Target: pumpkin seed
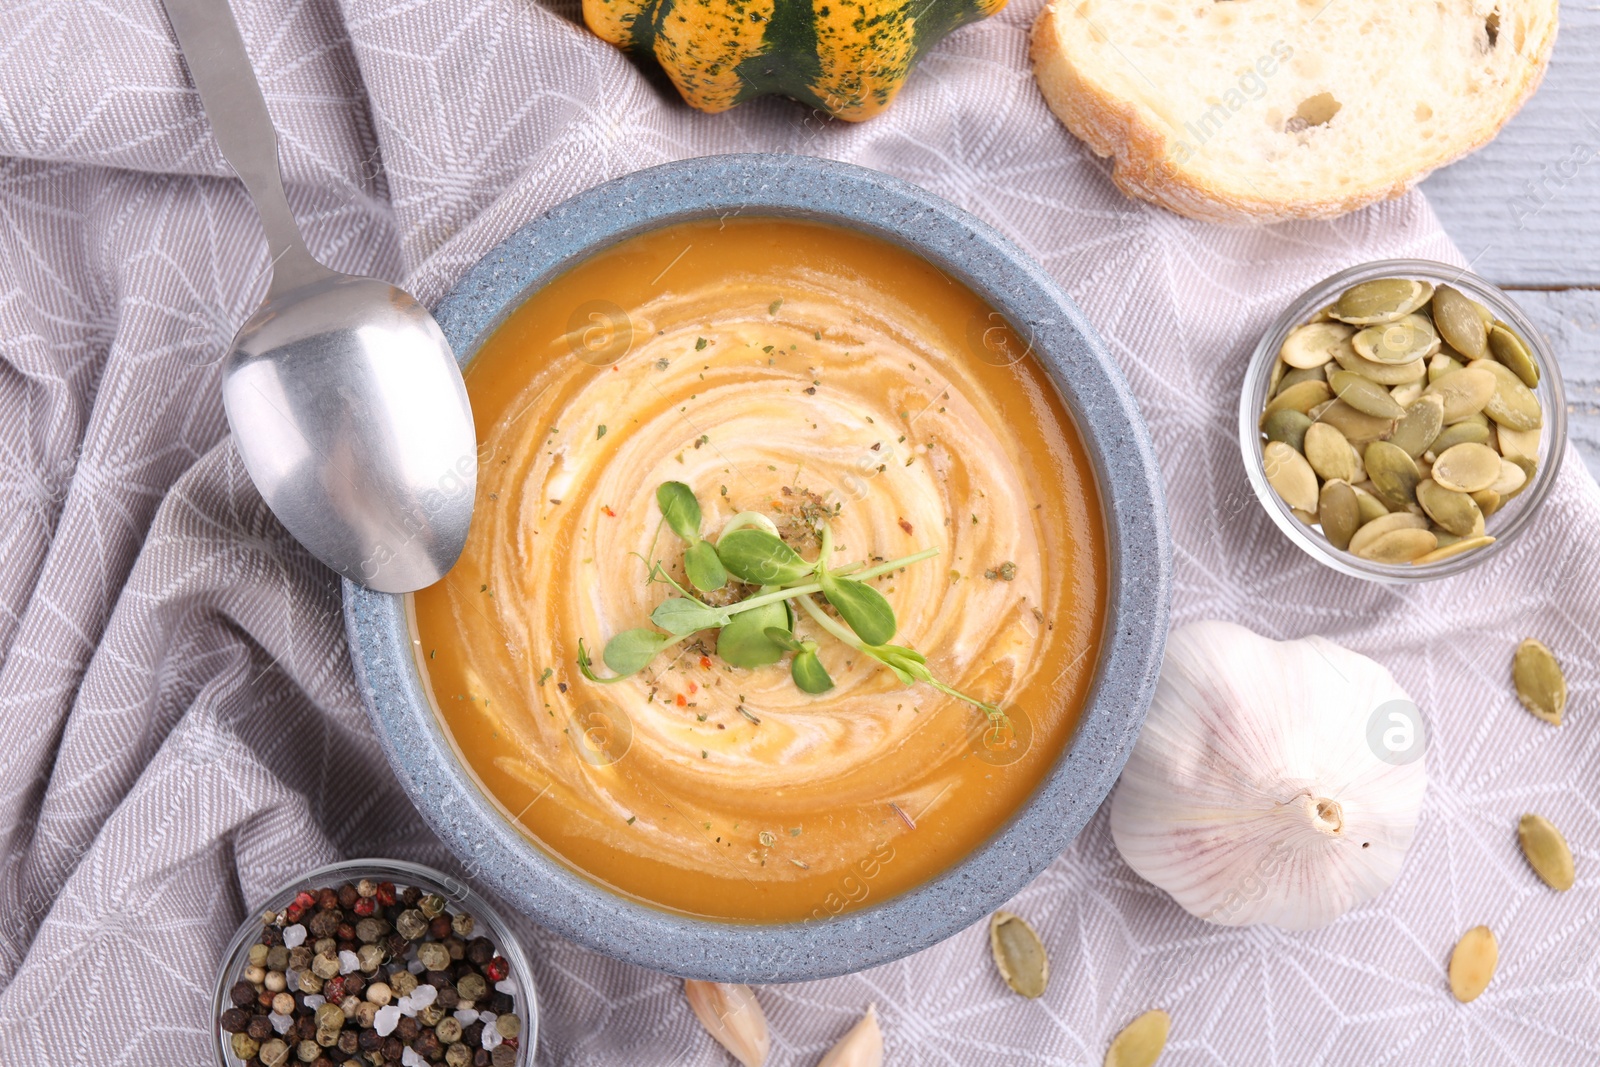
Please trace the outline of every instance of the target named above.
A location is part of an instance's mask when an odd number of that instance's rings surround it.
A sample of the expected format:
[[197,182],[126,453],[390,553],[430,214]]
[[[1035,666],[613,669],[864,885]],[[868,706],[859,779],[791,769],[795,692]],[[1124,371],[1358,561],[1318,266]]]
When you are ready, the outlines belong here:
[[1500,456],[1485,444],[1463,443],[1452,446],[1439,454],[1433,465],[1433,477],[1443,488],[1461,493],[1469,493],[1488,488],[1500,477],[1503,464]]
[[1303,413],[1332,397],[1331,389],[1325,381],[1304,381],[1281,391],[1267,404],[1263,414],[1263,425],[1265,416],[1281,410],[1293,410]]
[[1496,320],[1489,329],[1487,339],[1487,348],[1496,360],[1514,372],[1523,384],[1530,390],[1538,384],[1540,373],[1537,363],[1521,337],[1506,323]]
[[1324,322],[1332,320],[1336,304],[1329,304],[1314,314],[1308,319],[1308,323]]
[[1528,466],[1533,461],[1519,460],[1510,461],[1502,460],[1497,477],[1488,488],[1494,491],[1504,500],[1508,500],[1516,496],[1524,488],[1531,477]]
[[1283,442],[1270,442],[1263,448],[1263,468],[1268,483],[1289,507],[1313,513],[1317,507],[1318,487],[1316,475],[1306,458]]
[[1462,538],[1481,533],[1483,526],[1483,515],[1474,499],[1465,493],[1444,487],[1434,479],[1424,479],[1417,484],[1416,493],[1420,505],[1428,516],[1442,528]]
[[1363,326],[1396,321],[1422,307],[1432,297],[1432,284],[1412,279],[1391,278],[1363,282],[1345,291],[1333,305],[1332,316],[1340,321]]
[[1320,412],[1311,416],[1315,421],[1324,422],[1340,430],[1352,444],[1363,445],[1371,441],[1389,436],[1395,428],[1395,420],[1373,416],[1357,410],[1341,400],[1335,400]]
[[1298,327],[1288,335],[1280,349],[1280,359],[1291,368],[1310,369],[1319,368],[1333,359],[1334,350],[1347,344],[1356,331],[1350,326],[1336,322],[1318,322]]
[[1537,461],[1542,430],[1517,431],[1505,426],[1496,426],[1496,436],[1498,449],[1503,457],[1510,459],[1524,458]]
[[1495,388],[1483,407],[1484,412],[1497,423],[1522,431],[1537,429],[1542,426],[1542,410],[1536,395],[1506,366],[1491,360],[1476,360],[1468,366],[1467,370],[1479,369],[1490,374],[1495,379]]
[[1044,993],[1048,982],[1048,959],[1039,937],[1030,925],[1021,917],[1001,910],[991,917],[990,930],[991,949],[997,967],[1003,979],[1012,990],[1028,998],[1037,998]]
[[1431,357],[1427,364],[1427,376],[1429,385],[1450,373],[1463,369],[1466,364],[1441,351]]
[[1386,441],[1373,441],[1366,446],[1363,456],[1366,469],[1380,499],[1391,508],[1402,507],[1416,502],[1415,487],[1422,478],[1415,461],[1405,451]]
[[1324,480],[1335,479],[1350,483],[1356,480],[1356,453],[1346,438],[1338,429],[1327,423],[1314,423],[1306,432],[1302,451],[1314,472]]
[[[1481,536],[1466,538],[1459,538],[1447,533],[1439,536],[1440,545],[1437,549],[1411,561],[1414,566],[1426,565],[1466,553],[1493,543],[1496,539],[1491,536]],[[1449,544],[1445,542],[1449,537]]]
[[1421,396],[1407,407],[1405,415],[1398,422],[1388,441],[1415,459],[1428,450],[1440,434],[1443,424],[1444,405],[1442,397],[1435,395]]
[[1420,397],[1427,384],[1425,377],[1421,377],[1413,381],[1402,385],[1395,385],[1389,390],[1390,394],[1403,408],[1408,407]]
[[1420,360],[1406,364],[1390,365],[1368,360],[1358,355],[1352,346],[1346,345],[1333,351],[1334,361],[1343,369],[1358,373],[1372,381],[1388,386],[1404,384],[1426,374],[1426,362]]
[[1357,410],[1376,417],[1397,420],[1405,414],[1405,408],[1394,399],[1384,387],[1365,378],[1355,372],[1340,370],[1328,376],[1328,383],[1339,398]]
[[1425,315],[1411,314],[1396,322],[1368,327],[1351,336],[1350,343],[1357,355],[1370,361],[1392,365],[1404,365],[1429,357],[1440,350],[1441,341],[1430,320]]
[[1442,431],[1431,445],[1429,449],[1438,455],[1457,445],[1465,443],[1486,444],[1491,436],[1487,426],[1471,421],[1464,421],[1453,424]]
[[1500,494],[1491,488],[1474,492],[1469,495],[1478,506],[1482,514],[1486,518],[1493,515],[1501,507],[1502,499]]
[[1319,520],[1318,513],[1313,511],[1308,511],[1296,508],[1291,508],[1291,514],[1304,525],[1309,526],[1314,526],[1318,524]]
[[1497,382],[1491,373],[1481,368],[1487,361],[1475,361],[1470,367],[1449,373],[1431,383],[1423,395],[1438,395],[1444,400],[1444,420],[1447,425],[1456,422],[1469,415],[1482,411],[1497,389]]
[[1561,725],[1567,698],[1567,686],[1561,667],[1549,648],[1535,639],[1527,638],[1519,645],[1514,655],[1512,667],[1513,682],[1518,698],[1525,708],[1537,717],[1558,726]]
[[1386,533],[1364,544],[1360,550],[1351,549],[1362,558],[1381,563],[1409,563],[1437,549],[1437,537],[1427,529],[1402,528]]
[[1269,377],[1269,382],[1266,394],[1270,398],[1278,392],[1285,373],[1288,369],[1281,359],[1274,361],[1273,367]]
[[1492,978],[1498,962],[1498,947],[1493,932],[1486,926],[1480,925],[1467,931],[1455,946],[1449,965],[1449,981],[1451,990],[1456,999],[1463,1003],[1472,1001],[1486,989]]
[[1474,303],[1457,289],[1447,285],[1441,285],[1436,288],[1431,305],[1433,319],[1441,338],[1454,349],[1473,359],[1482,358],[1487,354],[1487,334],[1484,323]]
[[1353,485],[1352,488],[1356,495],[1360,514],[1361,524],[1365,524],[1389,514],[1389,510],[1377,496],[1363,487]]
[[1518,830],[1519,840],[1526,859],[1540,879],[1556,891],[1564,891],[1571,888],[1575,880],[1575,867],[1572,852],[1560,831],[1544,817],[1530,813],[1520,817]]
[[1312,425],[1312,420],[1306,414],[1291,410],[1281,410],[1273,413],[1264,420],[1263,428],[1268,441],[1278,441],[1288,444],[1297,451],[1304,451],[1304,438],[1308,428]]
[[[1290,369],[1282,377],[1272,395],[1276,395],[1286,389],[1303,381],[1327,381],[1322,367],[1307,369]],[[1280,362],[1280,366],[1284,365]]]
[[1348,482],[1331,478],[1323,485],[1319,499],[1319,517],[1324,535],[1335,548],[1346,550],[1352,537],[1363,521],[1359,499],[1355,490]]
[[1429,524],[1427,520],[1404,511],[1397,511],[1372,519],[1360,527],[1352,537],[1348,550],[1358,555],[1379,538],[1398,530],[1427,530]]
[[1162,1053],[1170,1031],[1170,1016],[1165,1011],[1151,1010],[1145,1012],[1131,1022],[1114,1037],[1104,1058],[1104,1067],[1153,1067]]

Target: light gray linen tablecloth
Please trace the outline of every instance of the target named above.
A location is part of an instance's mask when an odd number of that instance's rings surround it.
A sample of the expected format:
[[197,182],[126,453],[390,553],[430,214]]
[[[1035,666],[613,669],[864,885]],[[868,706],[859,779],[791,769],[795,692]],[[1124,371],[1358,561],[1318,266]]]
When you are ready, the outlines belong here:
[[[490,246],[567,195],[629,170],[694,154],[754,150],[827,155],[906,177],[984,217],[1037,257],[1083,307],[1134,386],[1163,462],[1176,544],[1176,620],[1232,618],[1279,638],[1318,632],[1382,660],[1422,706],[1431,729],[1429,804],[1399,883],[1382,897],[1314,934],[1214,927],[1191,918],[1120,862],[1100,813],[1077,844],[1010,904],[1039,928],[1054,961],[1048,995],[1028,1003],[999,983],[980,927],[901,963],[837,980],[763,989],[778,1065],[811,1065],[871,1002],[879,1006],[892,1064],[1100,1064],[1109,1037],[1138,1012],[1160,1005],[1175,1019],[1166,1065],[1580,1064],[1600,1056],[1600,727],[1596,715],[1600,495],[1572,455],[1538,524],[1489,566],[1449,581],[1396,590],[1333,576],[1292,547],[1257,507],[1240,468],[1233,414],[1247,350],[1287,299],[1336,268],[1394,254],[1460,260],[1418,194],[1330,223],[1225,230],[1127,201],[1045,108],[1027,70],[1026,37],[1039,0],[1017,0],[996,18],[955,34],[923,62],[890,112],[860,127],[827,122],[789,102],[765,101],[719,116],[698,115],[583,29],[574,5],[523,0],[234,0],[282,139],[290,196],[314,251],[339,269],[394,278],[431,303]],[[251,207],[216,149],[156,0],[11,0],[0,11],[0,1024],[0,1065],[206,1065],[212,1056],[209,1005],[217,953],[251,904],[301,870],[340,857],[377,854],[450,864],[396,785],[372,738],[348,667],[335,580],[288,540],[251,486],[225,433],[216,360],[264,290],[265,246]],[[545,1014],[539,1056],[545,1064],[709,1065],[730,1063],[692,1021],[677,980],[609,961],[526,924]],[[1511,650],[1530,634],[1558,650],[1573,686],[1568,725],[1553,730],[1519,709],[1508,685]],[[1566,829],[1578,857],[1578,885],[1559,895],[1536,882],[1516,849],[1516,818],[1538,809]],[[1457,935],[1483,921],[1500,935],[1502,967],[1487,994],[1465,1007],[1448,996],[1444,968]]]

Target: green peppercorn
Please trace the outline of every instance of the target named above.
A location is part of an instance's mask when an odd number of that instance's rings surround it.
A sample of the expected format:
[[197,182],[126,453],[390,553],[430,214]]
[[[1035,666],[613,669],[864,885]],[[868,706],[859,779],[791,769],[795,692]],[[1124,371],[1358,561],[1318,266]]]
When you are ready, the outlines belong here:
[[232,1034],[230,1044],[234,1054],[244,1061],[255,1057],[260,1047],[258,1041],[246,1033],[241,1032]]
[[270,948],[267,954],[265,965],[269,971],[283,971],[288,967],[289,951],[284,945],[280,944]]
[[472,937],[475,921],[472,915],[464,912],[458,912],[452,918],[452,932],[463,939]]
[[505,1044],[501,1044],[494,1049],[491,1054],[491,1067],[513,1067],[516,1055],[516,1050]]
[[358,940],[366,944],[375,943],[387,932],[387,923],[375,917],[365,917],[358,921],[355,928]]
[[470,1067],[472,1052],[463,1044],[458,1042],[450,1045],[445,1052],[445,1061],[448,1067]]
[[397,916],[395,922],[395,928],[397,933],[408,940],[416,940],[422,937],[427,930],[428,922],[426,917],[420,909],[406,909]]
[[434,1027],[445,1018],[444,1009],[435,1002],[418,1011],[417,1018],[420,1024],[425,1027]]
[[425,942],[417,946],[416,956],[427,970],[434,971],[442,971],[449,967],[451,961],[447,949],[440,942]]
[[320,993],[324,985],[324,979],[309,968],[300,971],[298,980],[300,991],[305,994],[315,994]]
[[372,974],[384,963],[386,954],[384,949],[374,944],[364,944],[357,950],[358,964],[361,971],[367,974]]
[[482,976],[475,973],[468,973],[457,980],[456,987],[461,1002],[469,1004],[484,996],[488,989],[486,981]]
[[430,920],[444,911],[446,907],[446,901],[440,894],[427,894],[418,902],[418,908]]
[[297,1058],[303,1063],[313,1063],[322,1053],[322,1047],[314,1040],[300,1041],[296,1049]]
[[263,1067],[280,1067],[287,1062],[289,1055],[289,1049],[286,1043],[280,1039],[274,1038],[261,1044],[258,1055]]
[[415,990],[419,984],[418,979],[407,970],[403,969],[392,975],[389,984],[394,994],[401,996],[407,996]]
[[442,1042],[450,1045],[460,1041],[462,1028],[461,1023],[453,1017],[446,1017],[438,1022],[435,1027],[435,1032]]
[[264,967],[269,951],[268,946],[258,943],[252,945],[249,950],[248,957],[249,965],[260,966]]
[[289,951],[286,970],[304,971],[308,968],[314,954],[312,948],[306,945],[302,944]]
[[520,1019],[517,1015],[510,1013],[504,1013],[496,1016],[495,1025],[498,1032],[505,1038],[516,1038],[520,1032],[521,1026]]
[[336,952],[320,952],[313,960],[311,966],[312,973],[325,980],[338,976],[340,972],[340,962]]

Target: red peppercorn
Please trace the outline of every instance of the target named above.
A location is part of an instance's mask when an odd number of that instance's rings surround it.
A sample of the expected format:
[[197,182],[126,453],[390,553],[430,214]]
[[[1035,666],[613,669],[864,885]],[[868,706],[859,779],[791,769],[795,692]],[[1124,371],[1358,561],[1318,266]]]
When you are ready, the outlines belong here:
[[337,928],[336,936],[339,941],[354,941],[356,937],[354,924],[349,922],[341,922]]
[[298,905],[291,903],[285,910],[285,917],[290,924],[299,922],[303,914],[303,910]]
[[338,1005],[345,997],[345,976],[341,975],[328,980],[323,986],[323,995],[326,1001]]
[[293,904],[303,911],[311,907],[316,903],[316,899],[310,892],[302,890],[296,894]]
[[377,887],[376,899],[381,906],[391,907],[396,903],[395,885],[391,882],[380,882]]
[[496,956],[484,966],[484,975],[493,982],[498,982],[505,979],[509,973],[509,963],[503,956]]
[[377,905],[376,899],[372,897],[362,897],[357,900],[353,906],[353,910],[356,915],[364,917],[370,916],[375,913]]

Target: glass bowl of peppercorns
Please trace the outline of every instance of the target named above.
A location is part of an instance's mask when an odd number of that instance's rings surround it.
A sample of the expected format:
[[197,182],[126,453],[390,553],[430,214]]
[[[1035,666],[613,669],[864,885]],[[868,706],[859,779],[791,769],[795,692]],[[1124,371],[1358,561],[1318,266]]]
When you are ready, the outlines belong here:
[[347,1062],[362,1067],[528,1067],[537,1043],[537,999],[527,958],[506,923],[481,896],[451,875],[410,862],[371,859],[347,861],[313,870],[275,893],[242,925],[224,953],[213,1005],[220,1067],[330,1067]]

